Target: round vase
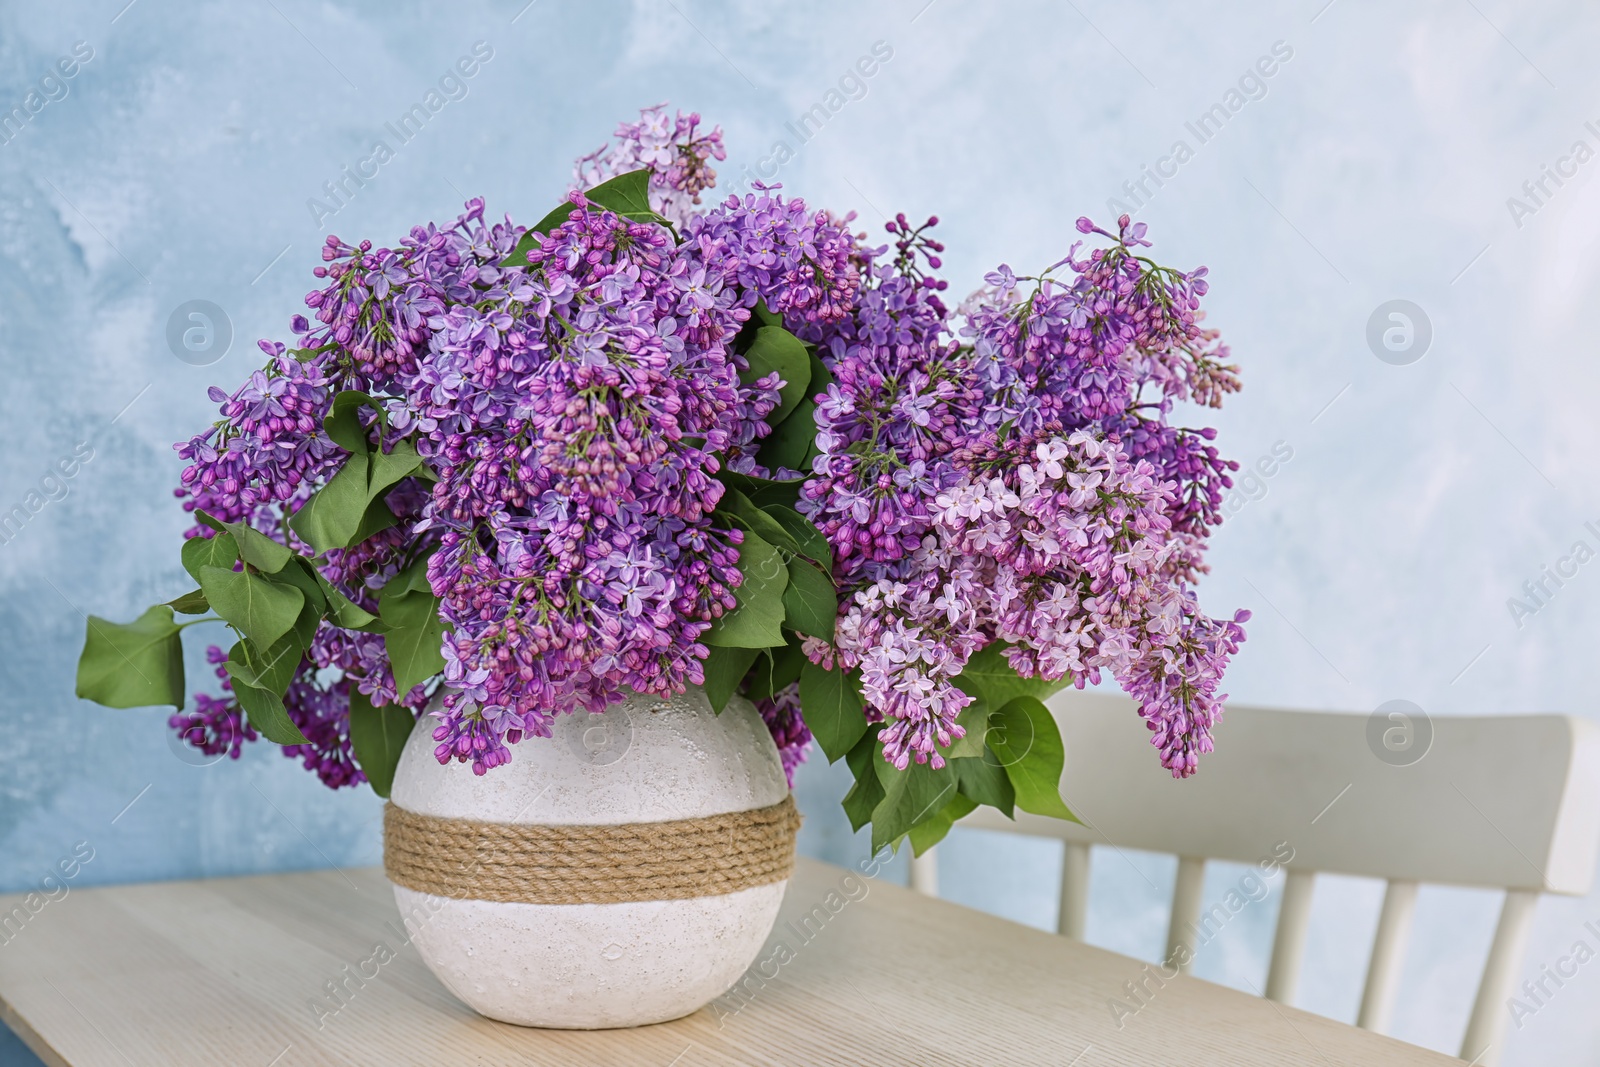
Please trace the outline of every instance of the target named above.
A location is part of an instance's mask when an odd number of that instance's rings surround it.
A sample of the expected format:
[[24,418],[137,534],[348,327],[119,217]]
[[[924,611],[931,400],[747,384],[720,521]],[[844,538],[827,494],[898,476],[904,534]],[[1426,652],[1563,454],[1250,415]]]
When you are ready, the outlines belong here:
[[[485,1017],[526,1026],[589,1029],[638,1026],[691,1014],[730,988],[753,962],[774,925],[787,877],[725,893],[603,903],[532,903],[473,898],[473,888],[442,894],[393,885],[399,911],[425,963],[453,994]],[[597,714],[580,711],[558,717],[551,738],[528,737],[514,747],[511,761],[480,776],[463,763],[438,764],[428,718],[412,731],[394,776],[390,813],[521,827],[585,828],[660,823],[758,811],[786,801],[788,790],[778,751],[760,715],[749,702],[737,696],[717,715],[702,691],[695,688],[671,698],[633,695]]]

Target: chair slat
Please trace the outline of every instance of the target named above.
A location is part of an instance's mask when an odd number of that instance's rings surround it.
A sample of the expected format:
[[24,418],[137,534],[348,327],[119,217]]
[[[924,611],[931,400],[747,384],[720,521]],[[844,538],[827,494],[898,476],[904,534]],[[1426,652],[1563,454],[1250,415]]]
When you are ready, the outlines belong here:
[[1495,1067],[1503,1050],[1506,1024],[1510,1016],[1504,1006],[1522,963],[1538,895],[1533,891],[1512,889],[1507,891],[1501,913],[1462,1046],[1461,1057],[1483,1067]]
[[935,897],[939,896],[937,847],[926,850],[921,856],[913,856],[910,865],[909,883],[911,888],[926,895]]
[[1419,883],[1402,880],[1390,880],[1387,885],[1374,943],[1358,1019],[1358,1026],[1379,1033],[1387,1033],[1391,1022],[1393,1007],[1410,938]]
[[[1190,973],[1193,965],[1194,931],[1200,910],[1206,862],[1202,857],[1180,856],[1167,935],[1165,961],[1177,962],[1181,973]],[[1188,947],[1189,951],[1179,954],[1180,945]]]
[[1265,994],[1267,998],[1281,1003],[1292,1004],[1297,991],[1308,929],[1315,872],[1291,867],[1287,873],[1273,946]]
[[1066,841],[1062,869],[1062,882],[1059,900],[1058,917],[1058,931],[1061,935],[1083,941],[1085,934],[1091,852],[1090,845]]

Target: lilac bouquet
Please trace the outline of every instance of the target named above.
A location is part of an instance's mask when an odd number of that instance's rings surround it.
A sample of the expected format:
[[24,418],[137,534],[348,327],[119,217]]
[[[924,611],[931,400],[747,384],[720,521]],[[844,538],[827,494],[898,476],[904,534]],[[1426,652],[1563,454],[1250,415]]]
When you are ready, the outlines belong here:
[[[261,341],[267,364],[232,391],[210,390],[222,418],[176,449],[187,464],[176,493],[194,519],[181,559],[199,587],[125,625],[90,618],[77,692],[107,706],[175,705],[171,726],[192,746],[232,756],[262,735],[334,787],[367,783],[386,796],[401,746],[414,727],[430,730],[437,758],[490,773],[564,714],[599,711],[628,691],[666,695],[700,685],[718,711],[738,692],[758,703],[791,774],[813,741],[856,776],[843,805],[856,828],[871,822],[874,847],[908,836],[920,852],[978,804],[1070,817],[1058,794],[1063,744],[1041,697],[1111,676],[1136,700],[1162,764],[1179,778],[1193,773],[1222,711],[1221,677],[1248,615],[1211,619],[1192,592],[1234,463],[1218,457],[1213,431],[1173,425],[1176,404],[1216,407],[1239,383],[1215,332],[1200,325],[1206,271],[1176,272],[1146,258],[1145,224],[1076,222],[1087,243],[1032,277],[1001,266],[953,312],[944,302],[939,241],[898,215],[880,246],[853,230],[855,216],[814,209],[772,186],[710,202],[722,132],[659,106],[618,130],[618,141],[579,161],[569,197],[532,227],[490,219],[477,199],[452,224],[420,226],[389,248],[328,238],[292,344]],[[238,633],[231,650],[209,649],[223,688],[185,713],[181,629],[218,618]]]

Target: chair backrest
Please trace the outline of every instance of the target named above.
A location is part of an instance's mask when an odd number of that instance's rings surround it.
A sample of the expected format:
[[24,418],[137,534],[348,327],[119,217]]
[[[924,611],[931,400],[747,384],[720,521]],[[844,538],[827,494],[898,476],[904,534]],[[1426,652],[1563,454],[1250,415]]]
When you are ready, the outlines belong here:
[[[1206,858],[1252,863],[1292,850],[1265,992],[1272,999],[1291,1003],[1296,991],[1316,871],[1371,876],[1388,882],[1358,1024],[1382,1032],[1390,1018],[1419,882],[1505,889],[1503,910],[1463,1044],[1462,1057],[1486,1066],[1497,1060],[1508,1016],[1504,1005],[1521,963],[1534,904],[1540,892],[1585,895],[1592,881],[1600,835],[1600,730],[1585,720],[1556,715],[1434,718],[1401,712],[1345,714],[1230,706],[1197,776],[1178,782],[1158,765],[1143,721],[1126,697],[1068,691],[1050,700],[1067,748],[1062,794],[1082,825],[1018,813],[1016,821],[983,807],[961,825],[1065,839],[1059,930],[1069,936],[1082,937],[1091,845],[1101,844],[1174,854],[1180,858],[1166,948],[1174,965],[1188,963],[1198,925]],[[933,853],[913,861],[913,883],[928,892],[937,885]]]

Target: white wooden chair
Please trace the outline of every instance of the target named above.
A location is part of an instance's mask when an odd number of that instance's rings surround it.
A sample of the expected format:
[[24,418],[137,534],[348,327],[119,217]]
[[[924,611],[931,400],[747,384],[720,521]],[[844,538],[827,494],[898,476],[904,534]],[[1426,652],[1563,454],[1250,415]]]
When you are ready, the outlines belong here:
[[[1438,717],[1423,720],[1369,723],[1369,716],[1230,706],[1196,778],[1178,782],[1158,765],[1143,722],[1126,697],[1069,691],[1050,700],[1068,751],[1061,792],[1083,825],[1023,814],[1014,823],[993,809],[981,808],[960,825],[1064,839],[1065,843],[1058,932],[1083,938],[1091,844],[1109,844],[1179,856],[1165,959],[1169,959],[1199,918],[1206,858],[1253,864],[1284,841],[1292,848],[1264,995],[1292,1004],[1299,978],[1316,871],[1374,877],[1388,880],[1357,1024],[1382,1033],[1389,1024],[1420,882],[1504,889],[1500,918],[1462,1046],[1461,1057],[1486,1067],[1498,1061],[1509,1017],[1506,1002],[1519,971],[1538,894],[1586,895],[1592,881],[1600,838],[1600,726],[1565,715]],[[937,894],[936,849],[912,863],[912,885]]]

